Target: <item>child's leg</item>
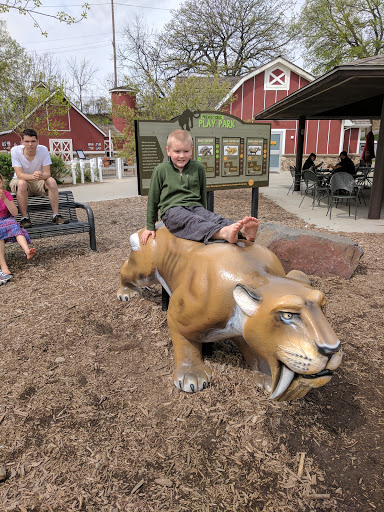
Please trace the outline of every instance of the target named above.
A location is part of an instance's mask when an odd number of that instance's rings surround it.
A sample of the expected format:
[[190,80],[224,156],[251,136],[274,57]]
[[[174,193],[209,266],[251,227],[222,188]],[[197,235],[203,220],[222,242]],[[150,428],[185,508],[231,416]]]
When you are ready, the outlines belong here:
[[238,239],[239,230],[247,240],[254,240],[256,235],[258,223],[257,219],[250,217],[246,217],[240,221],[234,222],[206,209],[199,206],[197,207],[174,207],[169,209],[162,217],[163,222],[169,231],[178,237],[208,243],[209,239],[220,240],[225,240],[231,243],[236,243]]
[[[177,206],[169,209],[162,217],[164,224],[171,233],[180,238],[207,243],[215,234],[225,228],[234,224],[232,221],[223,218],[215,213],[205,209],[201,206],[187,207],[181,207]],[[237,231],[234,227],[233,230],[225,230],[216,236],[216,239],[230,240],[234,243],[237,239],[237,233],[241,226],[237,226]],[[236,240],[233,239],[235,235]]]
[[5,259],[5,244],[4,240],[0,240],[0,267],[1,271],[5,274],[10,274],[10,272]]
[[36,250],[35,248],[29,248],[28,245],[27,241],[24,235],[20,235],[16,236],[17,241],[22,249],[23,249],[26,255],[28,260],[32,259],[35,255],[37,251]]

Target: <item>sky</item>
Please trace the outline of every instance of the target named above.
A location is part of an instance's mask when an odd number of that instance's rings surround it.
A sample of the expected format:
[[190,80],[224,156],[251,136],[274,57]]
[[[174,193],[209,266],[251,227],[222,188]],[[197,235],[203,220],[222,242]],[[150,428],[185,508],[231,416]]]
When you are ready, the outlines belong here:
[[[67,59],[75,57],[79,60],[86,58],[98,69],[97,78],[98,83],[104,83],[105,77],[113,74],[112,24],[111,1],[105,0],[89,0],[90,8],[87,18],[79,23],[67,25],[51,18],[43,16],[35,16],[44,31],[48,32],[48,37],[41,35],[39,29],[35,28],[33,20],[28,16],[24,16],[15,11],[0,15],[0,19],[6,20],[7,29],[13,39],[29,51],[34,51],[40,54],[51,51],[61,62],[64,69]],[[114,0],[116,43],[118,47],[122,42],[122,33],[124,28],[130,21],[135,13],[144,17],[148,25],[160,30],[165,23],[171,19],[171,10],[176,8],[183,2],[180,0]],[[43,0],[43,6],[39,9],[49,14],[55,14],[62,10],[77,18],[82,11],[82,0]]]

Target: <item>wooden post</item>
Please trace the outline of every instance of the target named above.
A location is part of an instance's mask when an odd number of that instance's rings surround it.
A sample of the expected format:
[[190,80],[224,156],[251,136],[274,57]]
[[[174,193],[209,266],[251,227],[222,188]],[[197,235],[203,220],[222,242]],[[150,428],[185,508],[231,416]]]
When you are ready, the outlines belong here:
[[85,181],[84,176],[85,164],[84,160],[80,160],[80,170],[81,178],[81,182],[83,185]]
[[303,152],[304,141],[305,125],[305,116],[301,116],[299,119],[298,134],[297,138],[296,159],[296,165],[295,180],[294,191],[300,191],[300,184],[302,164]]
[[72,160],[71,164],[72,180],[72,181],[75,186],[76,182],[76,176],[77,160]]
[[99,157],[97,157],[97,163],[99,175],[99,182],[103,182],[103,158]]
[[380,219],[382,205],[384,193],[384,99],[383,101],[380,125],[379,136],[375,161],[375,168],[373,177],[373,181],[371,189],[371,194],[369,206],[368,217],[370,219]]
[[[113,51],[114,71],[114,88],[117,88],[117,69],[116,48],[115,28],[114,11],[114,7],[113,0],[111,0],[111,4],[112,24],[112,34],[113,38],[112,41]],[[111,146],[110,149],[110,156],[112,156],[111,151]]]
[[91,180],[92,184],[95,180],[95,173],[97,166],[97,160],[96,158],[92,158],[90,160],[90,164]]

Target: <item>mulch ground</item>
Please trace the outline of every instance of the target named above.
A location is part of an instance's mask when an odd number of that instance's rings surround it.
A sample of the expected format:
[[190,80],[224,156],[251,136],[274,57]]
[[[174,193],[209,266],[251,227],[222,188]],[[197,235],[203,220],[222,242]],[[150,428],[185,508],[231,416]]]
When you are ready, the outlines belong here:
[[[161,292],[158,285],[127,304],[116,299],[120,267],[129,254],[128,236],[145,224],[146,198],[137,198],[92,203],[96,221],[98,252],[91,252],[86,234],[35,241],[39,256],[28,263],[16,243],[7,247],[8,261],[15,278],[1,289],[0,436],[0,512],[59,512],[182,511],[319,512],[323,511],[354,512],[383,511],[383,351],[383,235],[348,234],[366,252],[352,279],[312,278],[312,284],[325,292],[328,301],[327,316],[343,343],[344,360],[330,383],[298,401],[279,403],[269,401],[267,395],[255,386],[254,377],[231,341],[217,343],[209,362],[215,376],[209,389],[193,395],[180,392],[172,384],[173,356],[165,315],[161,308]],[[215,211],[235,219],[250,213],[250,190],[215,192]],[[260,221],[279,222],[292,227],[304,227],[304,222],[261,196],[259,208]]]

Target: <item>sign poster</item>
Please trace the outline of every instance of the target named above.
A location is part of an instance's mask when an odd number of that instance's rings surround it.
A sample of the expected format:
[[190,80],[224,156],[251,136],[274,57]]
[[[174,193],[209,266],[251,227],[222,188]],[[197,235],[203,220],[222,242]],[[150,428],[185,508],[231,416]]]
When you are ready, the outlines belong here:
[[264,143],[264,139],[258,138],[247,138],[247,168],[246,173],[249,175],[261,175],[263,172],[263,165]]
[[216,147],[215,138],[208,138],[196,137],[194,159],[201,163],[205,167],[206,177],[215,177],[215,168],[216,158],[218,158],[219,148],[220,147]]
[[223,159],[222,176],[235,176],[239,175],[240,171],[240,138],[223,138],[222,142],[223,152]]
[[173,130],[184,129],[190,133],[193,143],[193,159],[204,165],[208,191],[236,188],[251,188],[269,186],[269,157],[271,134],[271,125],[267,123],[253,123],[245,122],[233,115],[220,111],[204,112],[187,110],[180,115],[168,121],[135,120],[136,153],[138,176],[138,193],[145,196],[148,192],[153,171],[157,165],[169,159],[165,150],[168,136]]

